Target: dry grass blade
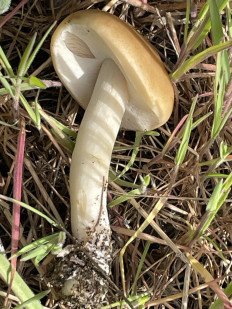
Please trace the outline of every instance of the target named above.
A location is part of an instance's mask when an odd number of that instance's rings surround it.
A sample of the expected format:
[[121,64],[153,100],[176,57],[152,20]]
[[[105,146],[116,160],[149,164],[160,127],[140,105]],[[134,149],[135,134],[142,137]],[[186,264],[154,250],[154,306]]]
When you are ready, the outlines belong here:
[[[228,0],[195,1],[90,0],[41,0],[31,1],[23,0],[17,5],[13,0],[9,12],[0,16],[1,47],[0,92],[0,232],[4,253],[3,264],[8,265],[11,240],[13,185],[17,178],[14,174],[14,162],[17,151],[18,123],[14,121],[13,106],[16,97],[15,86],[20,60],[31,38],[37,32],[37,42],[41,42],[48,33],[33,62],[29,60],[29,68],[18,81],[20,85],[19,116],[24,118],[26,135],[25,144],[24,172],[22,176],[22,201],[33,208],[21,207],[19,242],[19,249],[45,241],[66,231],[66,246],[62,254],[70,254],[70,260],[80,263],[77,257],[81,250],[73,250],[75,242],[70,233],[69,171],[72,151],[84,112],[66,91],[56,75],[50,58],[50,46],[51,34],[46,31],[55,20],[59,23],[70,13],[80,10],[105,10],[132,25],[154,46],[172,77],[175,90],[175,105],[173,114],[167,123],[157,130],[160,135],[136,133],[120,130],[111,161],[111,181],[109,185],[108,204],[115,206],[109,209],[112,229],[114,257],[109,285],[108,304],[104,303],[105,308],[129,307],[148,308],[206,308],[219,309],[223,305],[231,308],[232,213],[231,209],[232,133],[232,108],[231,43],[232,37],[231,4]],[[48,308],[67,308],[67,304],[60,301],[56,286],[63,283],[57,279],[55,266],[62,258],[43,251],[35,251],[33,246],[32,255],[26,256],[27,261],[18,262],[16,278],[19,273],[33,292],[29,298],[47,290],[51,286],[51,292],[42,298],[42,305]],[[8,286],[5,279],[0,281],[0,307],[3,306]],[[20,300],[10,295],[7,307],[12,308],[29,297]],[[123,253],[124,275],[120,274],[120,257]],[[7,275],[0,267],[1,278]],[[33,260],[38,252],[37,265]],[[122,295],[123,289],[127,298]],[[42,306],[37,302],[38,309]]]

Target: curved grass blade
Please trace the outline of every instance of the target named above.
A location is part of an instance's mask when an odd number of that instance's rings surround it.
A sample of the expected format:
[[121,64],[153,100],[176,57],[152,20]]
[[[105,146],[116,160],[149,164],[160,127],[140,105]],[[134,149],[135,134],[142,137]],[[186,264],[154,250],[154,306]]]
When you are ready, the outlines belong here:
[[24,302],[19,305],[18,305],[13,309],[21,309],[25,307],[26,306],[30,306],[31,309],[35,308],[33,306],[35,301],[38,301],[44,297],[51,292],[49,291],[51,290],[46,290],[48,291],[44,291],[39,293],[33,297]]
[[50,224],[59,229],[63,228],[62,227],[54,221],[44,214],[36,209],[22,202],[9,197],[5,196],[1,194],[0,195],[0,199],[14,203],[18,203],[19,204],[25,208],[33,212],[42,217],[50,223]]
[[232,47],[232,41],[228,41],[224,43],[223,43],[210,47],[194,56],[184,62],[176,71],[171,74],[171,78],[175,81],[176,81],[183,75],[188,71],[204,60],[208,58],[225,49]]

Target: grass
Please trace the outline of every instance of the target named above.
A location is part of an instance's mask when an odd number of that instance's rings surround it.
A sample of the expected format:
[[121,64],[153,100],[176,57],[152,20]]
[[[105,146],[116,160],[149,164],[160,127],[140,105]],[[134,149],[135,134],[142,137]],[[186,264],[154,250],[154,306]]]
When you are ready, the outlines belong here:
[[[121,131],[118,136],[112,158],[108,196],[113,234],[114,258],[108,303],[103,308],[203,308],[220,309],[223,303],[225,308],[231,308],[231,264],[232,236],[231,232],[232,136],[232,107],[231,50],[232,30],[230,2],[225,0],[200,1],[197,8],[197,19],[190,18],[196,9],[191,1],[150,1],[146,4],[133,0],[122,0],[110,8],[111,12],[130,23],[155,46],[166,65],[175,89],[175,107],[169,122],[154,132],[136,133]],[[45,308],[53,308],[59,297],[50,278],[51,265],[59,259],[50,253],[59,253],[66,233],[66,245],[74,243],[70,233],[68,173],[70,158],[79,124],[84,112],[59,83],[51,63],[49,47],[53,22],[76,10],[89,8],[98,9],[109,8],[112,3],[100,0],[93,4],[89,0],[64,2],[38,0],[29,2],[5,23],[1,30],[0,57],[1,68],[0,75],[0,229],[1,239],[6,256],[10,258],[12,228],[16,227],[12,211],[12,203],[21,204],[20,221],[19,255],[24,254],[16,269],[30,289],[27,299],[37,295]],[[22,194],[23,203],[13,199],[12,188],[18,185],[13,176],[14,165],[18,147],[17,140],[21,130],[19,119],[24,119],[26,132]],[[15,298],[10,292],[6,308],[13,308],[26,300]],[[7,290],[7,284],[0,280],[0,305],[3,305]],[[0,277],[7,275],[0,267]],[[30,300],[26,308],[34,308]]]

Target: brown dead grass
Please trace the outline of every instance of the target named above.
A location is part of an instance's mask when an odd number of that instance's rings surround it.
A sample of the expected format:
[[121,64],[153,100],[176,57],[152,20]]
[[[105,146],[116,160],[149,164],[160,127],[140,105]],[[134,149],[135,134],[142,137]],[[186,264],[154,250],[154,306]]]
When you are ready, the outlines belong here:
[[[213,109],[213,86],[215,70],[215,59],[211,59],[192,71],[188,72],[175,86],[175,106],[171,119],[159,130],[160,137],[144,137],[135,163],[126,174],[125,180],[139,183],[139,175],[151,175],[153,184],[144,195],[124,203],[114,211],[110,211],[114,245],[114,260],[111,280],[122,290],[118,257],[120,249],[131,234],[131,230],[135,232],[161,196],[168,197],[166,205],[157,215],[154,221],[181,251],[185,253],[191,226],[195,229],[200,224],[208,200],[215,185],[215,180],[209,179],[202,181],[202,177],[208,170],[208,166],[200,167],[197,163],[219,157],[219,145],[221,140],[232,146],[231,121],[227,123],[218,140],[209,148],[204,149],[209,140],[212,123],[212,115],[204,121],[192,132],[188,153],[179,171],[170,194],[169,186],[173,179],[174,159],[181,141],[175,140],[164,157],[159,156],[165,144],[183,116],[189,112],[193,97],[198,93],[199,98],[194,115],[195,120]],[[23,201],[49,215],[64,226],[70,231],[68,183],[70,152],[59,144],[45,121],[40,132],[34,126],[22,108],[19,113],[25,118],[27,131],[23,183]],[[166,240],[161,239],[153,226],[149,225],[144,232],[128,247],[124,258],[126,273],[126,285],[129,290],[134,281],[135,275],[147,240],[152,241],[136,288],[136,294],[151,288],[151,297],[146,307],[154,308],[181,308],[181,297],[169,301],[160,299],[182,292],[186,265],[170,248]],[[146,11],[134,5],[140,6],[142,2],[125,0],[111,7],[110,12],[131,24],[146,37],[158,51],[169,73],[173,71],[183,39],[184,22],[186,5],[184,1],[148,1],[150,6],[142,4]],[[61,20],[70,13],[77,10],[90,8],[101,9],[107,4],[104,0],[63,1],[47,0],[30,1],[0,30],[1,44],[16,73],[20,57],[33,33],[38,32],[38,42],[55,19]],[[219,286],[224,287],[230,282],[230,277],[232,231],[231,233],[232,214],[229,205],[231,201],[231,195],[206,233],[219,247],[227,262],[223,261],[216,249],[206,239],[202,238],[194,244],[191,254],[204,265],[214,278],[221,278]],[[39,101],[44,111],[71,128],[77,130],[84,112],[63,88],[50,88],[40,92]],[[0,190],[3,195],[12,196],[12,181],[18,131],[9,127],[0,125]],[[54,232],[53,228],[40,217],[22,208],[21,213],[21,229],[20,248],[31,242]],[[204,285],[189,296],[188,308],[208,308],[216,296],[197,272],[191,269],[189,289]],[[18,271],[35,293],[47,289],[46,268],[41,265],[36,268],[32,261],[18,263]],[[50,35],[30,68],[30,74],[35,75],[42,79],[58,81],[52,65],[49,50]],[[0,221],[1,239],[7,253],[11,251],[12,205],[0,202]],[[13,123],[12,102],[10,95],[0,97],[0,120],[10,124]],[[111,167],[117,172],[122,170],[131,158],[131,151],[113,152]],[[130,146],[134,144],[135,133],[121,131],[118,137],[116,146]],[[130,190],[112,183],[109,187],[109,198],[117,197]],[[43,304],[51,309],[55,305],[57,296],[54,289]],[[228,161],[214,171],[228,173],[232,168]],[[28,102],[34,103],[37,91],[25,92]],[[109,300],[113,302],[120,299],[112,286]],[[210,36],[207,36],[204,48],[211,44]],[[6,288],[1,281],[1,290],[6,292]],[[15,302],[12,298],[12,309]]]

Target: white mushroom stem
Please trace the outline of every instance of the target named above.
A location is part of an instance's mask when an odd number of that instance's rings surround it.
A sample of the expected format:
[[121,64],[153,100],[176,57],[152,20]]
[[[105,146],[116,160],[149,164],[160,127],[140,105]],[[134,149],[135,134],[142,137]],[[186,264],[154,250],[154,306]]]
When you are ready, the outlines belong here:
[[106,247],[110,247],[110,235],[111,235],[107,210],[106,205],[106,191],[109,169],[113,147],[117,136],[128,99],[127,83],[123,75],[118,67],[113,60],[105,59],[101,67],[98,78],[90,101],[84,116],[79,130],[75,148],[73,153],[71,165],[70,180],[71,214],[72,231],[74,236],[82,243],[90,242],[93,246],[92,250],[98,249],[102,251],[102,244]]

